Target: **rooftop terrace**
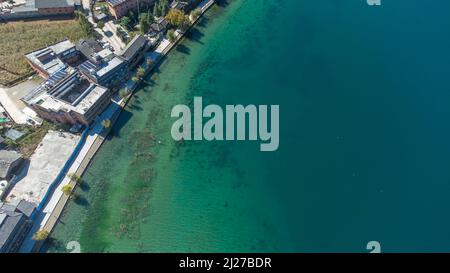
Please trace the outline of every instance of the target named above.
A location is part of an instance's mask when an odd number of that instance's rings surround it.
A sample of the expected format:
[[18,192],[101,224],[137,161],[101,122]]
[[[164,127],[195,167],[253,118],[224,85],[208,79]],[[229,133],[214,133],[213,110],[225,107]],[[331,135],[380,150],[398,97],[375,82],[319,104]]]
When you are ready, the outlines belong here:
[[91,83],[78,71],[70,67],[58,71],[49,77],[49,79],[37,88],[22,98],[23,101],[29,105],[36,104],[43,108],[51,110],[56,112],[62,110],[67,112],[70,111],[74,111],[83,114],[89,110],[89,109],[108,89],[104,87]]
[[44,70],[49,74],[52,74],[66,66],[63,61],[59,57],[60,55],[64,55],[64,53],[70,50],[75,50],[75,45],[67,39],[60,42],[38,50],[25,54],[25,57],[30,61],[39,67]]

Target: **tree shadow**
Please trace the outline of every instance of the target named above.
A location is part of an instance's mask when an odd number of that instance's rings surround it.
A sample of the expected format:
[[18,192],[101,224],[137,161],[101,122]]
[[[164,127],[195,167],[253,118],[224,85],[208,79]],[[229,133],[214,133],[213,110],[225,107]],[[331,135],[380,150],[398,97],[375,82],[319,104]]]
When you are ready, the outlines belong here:
[[219,7],[223,8],[229,5],[229,3],[230,5],[229,0],[216,0],[216,5],[221,6]]
[[61,241],[57,239],[52,237],[48,237],[45,241],[43,245],[39,251],[41,253],[45,253],[52,249],[55,251],[62,252],[64,252],[66,248],[65,249],[65,244]]
[[133,116],[132,112],[129,111],[125,109],[123,109],[120,114],[118,118],[113,127],[112,127],[110,132],[106,138],[108,140],[112,139],[112,137],[116,137],[120,138],[121,137],[120,132],[121,130],[127,123],[131,118]]
[[210,19],[206,17],[203,17],[199,19],[196,24],[197,27],[202,27],[202,28],[206,27],[210,20]]
[[177,51],[184,54],[189,55],[190,53],[190,48],[189,48],[183,44],[178,44],[176,48]]
[[196,42],[203,45],[204,43],[200,40],[203,38],[204,34],[197,28],[193,28],[189,30],[185,37],[187,39],[190,41]]
[[78,186],[79,186],[80,189],[84,192],[85,192],[89,191],[91,187],[84,181],[81,181]]
[[127,107],[131,110],[141,111],[143,108],[141,106],[137,105],[133,102],[133,103],[128,105]]
[[81,206],[86,207],[90,206],[89,205],[89,204],[88,200],[84,197],[80,195],[75,195],[74,198],[74,203]]

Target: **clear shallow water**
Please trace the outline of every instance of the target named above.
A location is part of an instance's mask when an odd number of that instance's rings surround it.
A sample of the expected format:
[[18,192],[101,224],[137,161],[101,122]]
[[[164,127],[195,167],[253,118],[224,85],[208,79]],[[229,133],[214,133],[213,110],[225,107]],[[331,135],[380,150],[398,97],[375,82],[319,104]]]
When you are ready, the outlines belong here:
[[[254,1],[235,0],[221,2],[165,61],[157,72],[137,94],[115,127],[113,137],[104,144],[84,178],[84,185],[77,190],[78,198],[70,204],[52,236],[55,240],[47,251],[63,251],[67,241],[79,240],[83,251],[95,252],[240,251],[250,252],[283,251],[332,252],[349,251],[364,252],[368,241],[379,240],[383,251],[450,251],[450,170],[450,122],[450,90],[448,65],[450,61],[450,3],[446,1],[383,1],[383,7],[370,7],[362,0],[276,0]],[[170,136],[170,110],[177,103],[191,103],[194,95],[202,95],[204,103],[229,104],[280,104],[280,147],[277,152],[261,153],[257,142],[187,142],[181,145],[173,142]]]

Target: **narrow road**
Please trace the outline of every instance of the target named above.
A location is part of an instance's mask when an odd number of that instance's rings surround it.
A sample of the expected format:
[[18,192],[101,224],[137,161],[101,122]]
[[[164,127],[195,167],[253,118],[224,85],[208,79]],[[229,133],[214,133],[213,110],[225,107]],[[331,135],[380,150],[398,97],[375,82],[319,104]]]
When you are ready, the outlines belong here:
[[0,88],[0,102],[3,107],[15,123],[20,124],[26,124],[27,122],[27,117],[14,103],[7,94],[7,90],[1,87]]
[[[105,32],[101,31],[100,33],[103,35],[103,40],[110,43],[113,48],[115,49],[116,53],[127,46],[122,41],[116,34],[116,32],[117,26],[112,23],[112,21],[109,21],[105,23],[105,27],[104,28]],[[109,37],[104,33],[108,31],[110,36]]]

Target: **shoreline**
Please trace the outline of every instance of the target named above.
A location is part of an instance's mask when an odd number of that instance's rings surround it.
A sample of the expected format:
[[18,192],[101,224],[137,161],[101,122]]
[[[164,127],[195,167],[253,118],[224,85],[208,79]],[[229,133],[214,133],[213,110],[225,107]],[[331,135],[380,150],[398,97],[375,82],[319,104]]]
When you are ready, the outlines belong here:
[[[112,101],[111,105],[105,111],[96,122],[93,127],[88,129],[88,135],[82,149],[86,148],[89,136],[94,139],[89,139],[90,145],[85,153],[79,152],[73,164],[79,163],[76,165],[72,165],[67,173],[74,173],[80,177],[82,176],[89,166],[96,153],[99,151],[107,136],[117,121],[119,116],[125,108],[137,89],[154,68],[158,67],[164,60],[170,52],[185,36],[211,7],[216,3],[215,0],[205,0],[197,7],[202,11],[199,17],[192,21],[188,29],[184,32],[176,31],[176,38],[174,42],[169,42],[159,53],[154,60],[150,54],[155,51],[144,53],[144,60],[142,65],[146,71],[144,76],[140,81],[131,83],[130,94],[124,98],[118,101]],[[66,206],[71,198],[63,194],[56,200],[50,201],[44,206],[44,210],[49,206],[54,205],[50,213],[45,215],[44,224],[39,227],[51,234],[59,219],[63,213]],[[57,186],[58,188],[64,185],[71,185],[73,193],[78,183],[69,180],[66,173],[64,180],[68,179],[67,183],[62,182]],[[29,252],[39,252],[45,241],[35,242],[35,245],[28,249]],[[103,119],[111,119],[111,125],[107,128],[102,128],[98,133],[98,127]],[[152,60],[151,67],[146,64],[147,58]],[[132,74],[126,85],[131,82]]]

